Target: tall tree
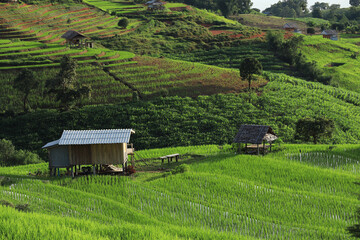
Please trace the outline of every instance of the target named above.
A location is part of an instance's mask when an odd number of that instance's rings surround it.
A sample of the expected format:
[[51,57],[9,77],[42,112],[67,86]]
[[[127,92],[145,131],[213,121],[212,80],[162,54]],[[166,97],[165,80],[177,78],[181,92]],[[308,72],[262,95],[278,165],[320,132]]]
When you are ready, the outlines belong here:
[[322,18],[323,17],[322,12],[320,8],[313,8],[312,15],[313,18]]
[[350,0],[349,2],[351,6],[358,7],[360,4],[360,0]]
[[239,69],[241,78],[248,81],[249,84],[248,89],[250,90],[253,74],[261,74],[262,72],[262,65],[257,59],[253,58],[247,58],[242,61],[242,62]]
[[310,138],[314,142],[312,143],[317,144],[320,138],[330,138],[332,135],[334,128],[334,124],[333,120],[324,118],[322,117],[318,117],[314,119],[310,118],[299,119],[296,124],[296,138],[305,141],[310,141]]
[[81,85],[77,78],[76,70],[77,66],[77,62],[69,56],[65,55],[61,60],[60,65],[60,71],[54,79],[50,79],[47,83],[47,85],[50,89],[50,93],[51,92],[55,93],[57,101],[60,101],[63,110],[67,110],[73,106],[74,102],[83,96],[89,95],[90,91],[89,87]]
[[35,89],[38,87],[39,83],[38,79],[37,79],[32,71],[28,69],[23,69],[15,79],[14,82],[14,88],[19,90],[20,91],[24,94],[23,99],[23,109],[25,113],[28,109],[26,104],[27,104],[29,93],[30,95],[31,90]]

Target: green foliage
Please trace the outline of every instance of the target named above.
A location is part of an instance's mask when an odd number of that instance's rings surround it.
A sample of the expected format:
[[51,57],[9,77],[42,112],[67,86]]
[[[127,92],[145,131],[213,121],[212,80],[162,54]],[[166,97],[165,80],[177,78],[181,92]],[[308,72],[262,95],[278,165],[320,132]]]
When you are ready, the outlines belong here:
[[268,8],[263,11],[265,12],[269,12],[273,15],[283,17],[291,17],[293,16],[289,16],[290,11],[295,13],[294,17],[298,17],[304,15],[302,14],[307,13],[307,1],[305,0],[283,0],[285,1],[280,1],[277,3],[273,4]]
[[183,173],[191,171],[190,170],[190,166],[187,164],[182,164],[174,168],[171,172],[173,174]]
[[275,32],[271,32],[267,34],[267,40],[269,48],[274,51],[275,55],[292,65],[296,67],[301,75],[307,79],[311,81],[315,81],[320,82],[324,84],[330,84],[332,77],[324,75],[324,71],[318,67],[316,61],[308,61],[305,56],[299,50],[304,41],[304,36],[294,36],[286,40],[285,41],[282,33]]
[[15,78],[13,87],[18,90],[20,91],[24,94],[23,101],[23,109],[25,113],[27,111],[27,107],[26,104],[28,100],[28,97],[31,91],[32,90],[37,88],[39,84],[39,80],[37,79],[32,71],[28,69],[23,69],[16,78]]
[[69,56],[65,55],[61,60],[60,65],[60,70],[56,77],[57,78],[47,80],[47,87],[51,90],[49,91],[56,94],[56,100],[61,102],[61,107],[65,110],[71,109],[75,103],[79,99],[83,96],[89,96],[90,88],[81,85],[77,79],[76,75],[77,62]]
[[312,12],[312,17],[315,18],[322,18],[323,17],[322,12],[320,8],[314,8]]
[[349,2],[351,6],[358,7],[360,4],[360,0],[350,0]]
[[120,19],[118,23],[118,26],[123,28],[127,28],[127,27],[129,24],[129,19],[125,17],[125,18]]
[[239,68],[241,78],[248,81],[249,85],[248,84],[248,89],[250,90],[252,78],[253,74],[262,74],[262,66],[261,64],[257,59],[253,58],[248,58],[244,59]]
[[8,166],[23,165],[30,164],[39,163],[43,162],[39,157],[38,155],[28,151],[20,150],[15,150],[15,148],[12,143],[12,142],[5,139],[1,139],[0,142],[0,166]]
[[320,117],[318,117],[314,119],[306,118],[297,120],[296,127],[296,138],[300,139],[306,142],[310,140],[311,137],[313,142],[312,143],[317,144],[321,137],[322,139],[331,138],[332,134],[334,130],[334,124],[333,120],[327,119]]

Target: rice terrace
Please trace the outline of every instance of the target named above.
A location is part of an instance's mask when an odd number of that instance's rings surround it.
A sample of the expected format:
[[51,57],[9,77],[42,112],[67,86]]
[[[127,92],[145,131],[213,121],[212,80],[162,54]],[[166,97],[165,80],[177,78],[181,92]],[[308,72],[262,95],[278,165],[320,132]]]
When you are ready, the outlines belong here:
[[306,0],[284,0],[259,9],[253,8],[251,0],[172,0],[0,0],[0,239],[147,239],[355,239],[360,238],[359,186],[360,182],[360,1],[351,0],[349,8],[325,2],[310,3]]

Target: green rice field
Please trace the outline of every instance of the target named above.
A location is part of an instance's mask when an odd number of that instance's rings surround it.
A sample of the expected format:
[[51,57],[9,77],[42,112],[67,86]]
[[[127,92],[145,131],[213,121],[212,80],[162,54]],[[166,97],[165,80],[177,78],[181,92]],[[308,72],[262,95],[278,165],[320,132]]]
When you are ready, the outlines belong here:
[[[360,169],[358,165],[360,153],[360,145],[338,145],[331,149],[329,145],[283,145],[275,152],[265,156],[239,155],[234,153],[229,146],[204,145],[199,146],[145,150],[137,152],[136,173],[130,177],[122,176],[83,176],[72,179],[66,176],[56,177],[46,177],[46,164],[0,168],[0,210],[0,236],[10,239],[47,238],[58,235],[60,239],[83,239],[87,238],[106,239],[153,239],[344,239],[351,239],[345,229],[355,223],[355,212],[358,202],[355,194],[357,174]],[[162,164],[158,157],[175,152],[182,154],[181,161]],[[174,174],[168,171],[175,169],[180,163],[188,165],[186,172]],[[28,171],[33,172],[39,168],[45,175],[41,177],[28,176]],[[23,211],[13,209],[28,204]]]

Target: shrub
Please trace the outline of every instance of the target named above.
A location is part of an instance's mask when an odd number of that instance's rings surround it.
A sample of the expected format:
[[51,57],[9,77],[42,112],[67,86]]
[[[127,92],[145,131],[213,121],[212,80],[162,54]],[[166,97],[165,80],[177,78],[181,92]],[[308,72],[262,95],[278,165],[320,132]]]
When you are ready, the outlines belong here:
[[28,212],[30,211],[29,204],[17,204],[15,207],[15,209],[20,210],[18,211]]
[[1,199],[0,201],[0,205],[6,206],[9,207],[14,207],[14,205],[10,202],[6,200]]
[[120,19],[118,23],[118,26],[124,28],[126,28],[128,26],[129,22],[128,18],[125,17],[125,18]]
[[1,139],[0,142],[0,165],[7,166],[22,165],[40,163],[44,161],[42,160],[41,160],[37,154],[28,151],[20,150],[16,150],[11,141],[9,141],[5,139]]
[[136,173],[136,172],[135,168],[131,165],[129,165],[128,167],[127,165],[126,172],[127,172],[131,175],[132,174]]
[[190,171],[190,166],[186,164],[182,164],[174,168],[171,172],[173,174],[183,173],[186,172]]

